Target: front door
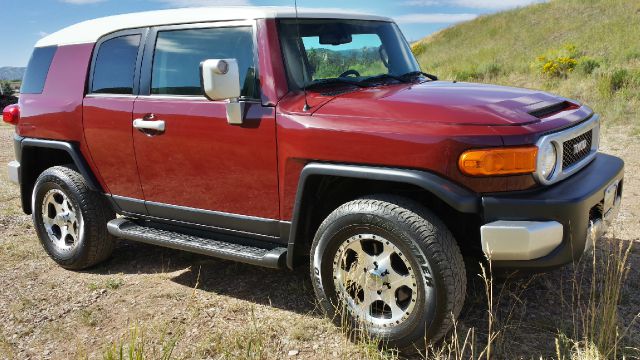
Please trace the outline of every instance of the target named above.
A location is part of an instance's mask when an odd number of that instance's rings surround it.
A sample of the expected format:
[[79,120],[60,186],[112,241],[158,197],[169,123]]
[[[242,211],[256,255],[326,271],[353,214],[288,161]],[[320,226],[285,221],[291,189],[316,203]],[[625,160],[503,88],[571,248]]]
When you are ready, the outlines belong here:
[[[154,59],[143,64],[141,92],[134,105],[133,116],[137,120],[133,137],[139,173],[149,215],[160,218],[176,220],[238,231],[276,235],[277,227],[272,226],[279,214],[276,154],[275,113],[274,108],[261,106],[257,80],[257,63],[254,48],[253,27],[247,24],[238,25],[228,23],[223,25],[195,25],[163,27],[151,31],[144,58]],[[227,123],[225,101],[208,101],[201,92],[199,65],[204,59],[234,58],[238,60],[243,87],[241,100],[246,101],[244,125],[231,125]]]

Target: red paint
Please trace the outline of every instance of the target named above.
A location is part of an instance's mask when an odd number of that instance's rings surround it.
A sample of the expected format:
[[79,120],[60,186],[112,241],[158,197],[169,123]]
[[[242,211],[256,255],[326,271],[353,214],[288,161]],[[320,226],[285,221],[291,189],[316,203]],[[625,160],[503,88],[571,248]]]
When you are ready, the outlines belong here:
[[82,123],[82,104],[85,88],[85,83],[92,51],[94,44],[59,46],[52,61],[43,92],[42,94],[20,94],[19,103],[21,107],[21,121],[17,129],[20,136],[81,142],[83,136]]
[[[527,114],[527,107],[544,102],[556,102],[566,100],[543,92],[477,84],[434,82],[381,86],[344,92],[339,95],[324,95],[317,90],[309,92],[307,100],[311,107],[311,111],[303,112],[304,98],[302,92],[289,92],[275,20],[258,20],[257,27],[261,104],[248,104],[245,125],[237,126],[227,124],[224,103],[207,101],[203,98],[164,98],[151,96],[135,98],[83,98],[93,44],[65,46],[58,48],[42,95],[21,95],[22,119],[16,129],[21,136],[77,141],[84,156],[107,192],[117,195],[176,205],[269,218],[290,220],[300,173],[306,163],[313,161],[419,169],[435,173],[477,192],[492,192],[527,189],[537,186],[531,175],[476,178],[461,174],[457,166],[459,155],[467,149],[533,144],[541,134],[570,126],[588,117],[593,112],[586,106],[573,106],[540,119]],[[162,135],[149,136],[132,128],[132,120],[151,113],[165,122],[166,130]]]
[[20,110],[19,105],[15,104],[11,105],[7,105],[3,110],[3,121],[8,124],[13,125],[17,125],[19,121],[20,117]]
[[263,97],[262,103],[266,106],[275,106],[281,98],[285,96],[288,91],[286,75],[277,32],[275,19],[263,19],[257,21],[257,37],[259,64],[259,73],[262,97]]
[[20,94],[19,101],[21,112],[21,120],[16,129],[17,134],[26,137],[60,140],[79,143],[81,152],[102,187],[108,191],[108,187],[100,175],[100,170],[93,162],[84,140],[82,116],[82,104],[85,91],[85,84],[94,44],[59,46],[52,61],[42,94]]
[[83,117],[85,140],[91,156],[96,167],[111,193],[116,195],[140,199],[144,198],[138,174],[133,143],[132,130],[132,114],[135,97],[88,97],[84,98]]
[[164,120],[166,129],[162,135],[148,136],[134,129],[135,150],[143,190],[146,200],[195,208],[269,218],[278,218],[278,191],[276,156],[275,116],[274,108],[248,103],[244,125],[240,126],[227,124],[225,103],[203,99],[166,99],[150,97],[141,97],[135,103],[134,118],[142,118],[148,114],[155,114],[155,120]]

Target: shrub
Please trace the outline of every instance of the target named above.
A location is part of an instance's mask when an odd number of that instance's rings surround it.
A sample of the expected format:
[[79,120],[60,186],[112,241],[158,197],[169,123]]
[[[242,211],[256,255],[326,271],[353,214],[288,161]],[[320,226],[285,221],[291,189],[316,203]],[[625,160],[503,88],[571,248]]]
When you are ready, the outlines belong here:
[[626,87],[630,83],[631,77],[627,69],[617,69],[612,72],[604,74],[599,81],[598,86],[599,91],[601,96],[607,98]]
[[547,55],[538,56],[533,66],[543,75],[547,77],[566,78],[572,72],[573,72],[578,64],[577,58],[581,55],[575,45],[567,44],[562,49],[548,52]]
[[12,96],[14,91],[13,90],[9,81],[2,81],[0,85],[2,92],[3,95],[8,96]]
[[578,62],[573,58],[564,56],[555,58],[549,58],[542,56],[537,59],[541,73],[548,77],[562,77],[566,78],[570,73],[574,71]]
[[0,111],[4,109],[4,107],[8,106],[9,105],[14,104],[18,102],[18,98],[13,96],[10,96],[0,95]]
[[475,67],[474,69],[467,69],[459,70],[454,72],[453,75],[454,80],[459,81],[469,81],[478,80],[482,77]]
[[629,74],[627,70],[625,69],[617,69],[619,70],[615,70],[611,76],[611,83],[610,81],[612,91],[617,91],[621,89],[627,85],[629,80]]
[[502,74],[503,70],[501,65],[497,63],[488,63],[486,64],[485,64],[480,67],[478,72],[482,75],[482,77],[486,79],[489,78],[494,78]]
[[411,45],[411,49],[414,55],[414,56],[418,56],[422,54],[426,51],[426,44],[423,42],[417,42]]
[[630,61],[638,59],[640,59],[640,49],[630,49],[626,51],[624,56],[625,60]]
[[457,81],[479,81],[491,79],[495,78],[500,75],[504,73],[503,68],[500,64],[491,62],[481,65],[478,67],[474,66],[469,68],[453,71],[453,79]]
[[596,60],[592,58],[586,57],[582,57],[584,58],[579,59],[577,67],[578,71],[584,75],[591,75],[596,69],[600,67],[600,63]]

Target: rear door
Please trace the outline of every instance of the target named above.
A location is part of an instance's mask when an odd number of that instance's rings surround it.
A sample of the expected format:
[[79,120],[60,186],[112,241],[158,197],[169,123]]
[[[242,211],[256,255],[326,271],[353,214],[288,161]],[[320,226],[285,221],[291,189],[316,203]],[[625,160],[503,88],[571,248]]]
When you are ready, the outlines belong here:
[[[274,236],[279,235],[277,223],[278,214],[275,113],[273,107],[262,107],[257,82],[257,56],[255,50],[254,25],[247,22],[215,23],[160,27],[151,30],[145,51],[140,94],[134,105],[134,119],[138,119],[138,123],[161,124],[164,130],[134,129],[134,142],[141,182],[150,216],[205,225],[223,229]],[[242,126],[227,124],[225,101],[207,101],[201,90],[199,65],[204,59],[236,58],[240,66],[242,93],[246,115]]]
[[115,33],[100,40],[95,46],[89,78],[87,94],[83,102],[83,122],[85,139],[92,158],[103,180],[116,201],[125,211],[143,214],[146,212],[143,201],[143,195],[137,169],[132,136],[132,113],[135,99],[139,90],[137,74],[142,62],[142,46],[147,30],[129,30]]

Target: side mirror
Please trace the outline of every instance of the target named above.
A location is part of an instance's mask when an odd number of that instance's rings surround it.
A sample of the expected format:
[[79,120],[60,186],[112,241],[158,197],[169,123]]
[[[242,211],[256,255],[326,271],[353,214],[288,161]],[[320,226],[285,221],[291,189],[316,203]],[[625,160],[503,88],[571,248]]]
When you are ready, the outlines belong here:
[[236,59],[209,59],[204,61],[200,64],[201,84],[203,93],[211,101],[228,100],[226,106],[228,123],[233,124],[242,124],[244,115],[243,106],[238,100],[241,94],[240,80],[238,63]]

